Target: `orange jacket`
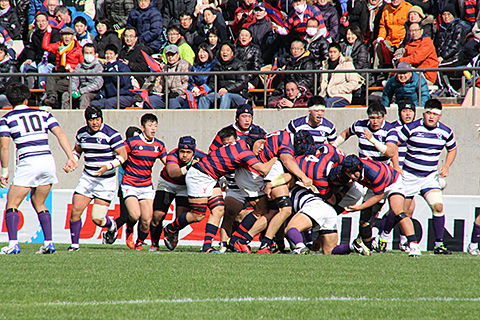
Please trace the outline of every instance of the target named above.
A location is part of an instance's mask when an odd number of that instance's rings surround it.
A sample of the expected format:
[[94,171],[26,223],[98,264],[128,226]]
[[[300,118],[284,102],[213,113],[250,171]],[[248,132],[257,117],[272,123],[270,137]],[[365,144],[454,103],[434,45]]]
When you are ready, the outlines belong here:
[[[439,63],[433,42],[431,38],[427,36],[425,36],[418,40],[412,41],[406,44],[405,49],[406,50],[403,57],[398,60],[401,62],[405,62],[410,63],[413,67],[418,69],[425,68],[438,68]],[[425,78],[434,83],[436,82],[437,72],[425,72]]]
[[403,40],[405,35],[405,31],[404,24],[408,19],[408,12],[412,5],[406,1],[404,1],[396,8],[391,5],[392,4],[387,4],[384,9],[380,20],[378,37],[380,37],[389,42],[389,44],[397,48]]

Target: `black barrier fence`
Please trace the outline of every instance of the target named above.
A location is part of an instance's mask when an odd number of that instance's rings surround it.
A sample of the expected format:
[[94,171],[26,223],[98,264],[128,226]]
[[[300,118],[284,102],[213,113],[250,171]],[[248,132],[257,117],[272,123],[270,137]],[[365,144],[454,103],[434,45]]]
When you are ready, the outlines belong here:
[[[266,79],[274,75],[295,74],[314,74],[314,89],[312,93],[315,95],[319,94],[319,80],[324,73],[358,73],[364,75],[365,99],[364,105],[368,108],[369,102],[369,94],[372,83],[370,83],[370,75],[374,75],[382,73],[396,74],[399,73],[413,72],[421,74],[428,72],[457,73],[467,71],[471,73],[471,83],[475,86],[479,74],[480,68],[466,67],[459,67],[455,68],[440,68],[418,69],[369,69],[347,70],[286,70],[264,71],[241,71],[219,72],[182,72],[160,73],[153,72],[145,73],[136,73],[132,72],[124,73],[111,73],[107,72],[99,73],[83,73],[79,74],[71,73],[11,73],[5,74],[0,73],[0,77],[19,77],[24,83],[27,77],[66,77],[69,81],[69,92],[71,92],[72,83],[71,79],[77,75],[82,77],[89,76],[117,77],[117,109],[120,109],[120,84],[119,77],[124,76],[135,77],[133,76],[150,77],[165,77],[165,85],[164,92],[166,108],[169,109],[169,96],[168,77],[186,75],[190,76],[195,75],[209,75],[214,77],[214,88],[211,88],[215,94],[214,105],[214,109],[218,109],[217,93],[220,88],[218,88],[218,76],[223,74],[236,75],[255,75],[262,76]],[[263,99],[265,106],[267,101],[268,91],[264,85],[263,92]],[[472,101],[471,106],[475,106],[476,94],[476,90],[472,90]],[[419,81],[418,100],[421,106],[421,81]],[[72,106],[72,97],[70,93],[70,109]]]

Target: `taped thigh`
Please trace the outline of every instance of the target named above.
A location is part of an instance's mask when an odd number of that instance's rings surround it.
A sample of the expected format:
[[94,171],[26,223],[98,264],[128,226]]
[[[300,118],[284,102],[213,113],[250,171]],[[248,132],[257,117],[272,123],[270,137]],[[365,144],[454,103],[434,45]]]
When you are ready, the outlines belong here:
[[105,206],[97,204],[93,204],[92,211],[92,219],[103,220],[105,217],[108,210],[108,206]]

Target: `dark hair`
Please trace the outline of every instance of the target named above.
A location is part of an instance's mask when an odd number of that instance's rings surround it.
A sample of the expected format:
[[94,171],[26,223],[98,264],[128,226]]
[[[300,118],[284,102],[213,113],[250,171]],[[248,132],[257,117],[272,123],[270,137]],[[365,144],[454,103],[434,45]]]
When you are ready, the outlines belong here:
[[144,126],[145,126],[148,121],[155,122],[159,123],[158,122],[158,120],[157,116],[151,113],[145,113],[141,118],[141,125]]
[[48,17],[49,17],[47,13],[43,12],[40,12],[36,14],[35,18],[39,16],[44,16],[48,21]]
[[124,43],[125,39],[125,35],[127,31],[133,31],[135,32],[135,36],[138,37],[138,31],[135,27],[131,26],[127,26],[122,34],[122,40],[124,44],[125,42]]
[[358,40],[362,42],[363,42],[364,38],[364,36],[361,30],[358,26],[354,25],[350,25],[346,30],[348,33],[349,29],[353,34],[355,34]]
[[143,131],[139,128],[135,126],[131,126],[127,128],[125,135],[126,135],[126,139],[133,137],[135,133],[137,133],[141,134],[142,132]]
[[77,23],[81,23],[85,26],[87,26],[87,22],[85,18],[81,16],[79,16],[75,18],[73,22],[74,27]]
[[174,24],[170,24],[167,28],[166,31],[167,35],[169,31],[174,30],[178,32],[179,33],[181,33],[181,31],[178,25]]
[[97,21],[95,21],[96,25],[101,24],[107,25],[106,26],[108,31],[110,28],[111,30],[112,24],[108,18],[102,17],[95,20]]
[[209,7],[208,7],[204,9],[204,13],[206,11],[210,11],[216,18],[216,12],[218,11],[213,8]]
[[118,50],[119,51],[116,45],[111,43],[112,44],[107,44],[105,47],[105,52],[109,50],[115,52],[113,53],[118,54]]
[[430,99],[426,101],[424,108],[427,109],[435,109],[442,110],[442,104],[438,99],[434,98],[430,98]]
[[387,111],[385,107],[381,102],[377,101],[372,101],[367,109],[367,115],[369,116],[377,114],[380,114],[384,116],[387,114]]
[[311,107],[315,105],[321,105],[325,106],[326,104],[325,99],[323,97],[316,95],[318,96],[313,96],[309,98],[307,105],[307,107]]
[[82,49],[82,53],[86,52],[85,51],[85,48],[93,48],[96,52],[95,47],[92,43],[87,43],[87,45],[86,43]]
[[7,86],[5,94],[8,100],[11,104],[14,107],[21,104],[31,96],[29,87],[26,85],[21,83],[13,82]]
[[8,49],[6,45],[4,44],[0,44],[0,51],[6,52],[4,53],[7,54],[8,54]]
[[207,39],[210,34],[215,34],[220,40],[220,33],[218,29],[219,28],[213,27],[209,29],[206,34],[207,35]]
[[218,134],[219,138],[222,140],[233,136],[236,141],[237,137],[237,133],[235,129],[231,126],[228,126],[221,129]]
[[179,18],[186,16],[189,16],[193,21],[193,17],[192,13],[188,12],[189,11],[186,11],[182,12],[179,16]]
[[201,64],[203,63],[199,60],[198,55],[199,51],[202,50],[206,51],[208,54],[208,62],[210,62],[214,59],[214,55],[212,51],[207,43],[203,43],[199,45],[196,52],[194,64]]
[[234,57],[236,52],[235,47],[233,43],[229,41],[224,41],[226,42],[222,42],[219,47],[220,49],[224,46],[226,45],[230,47],[234,55]]
[[311,17],[313,18],[309,18],[307,21],[307,25],[309,21],[313,21],[316,22],[317,26],[319,25],[319,21],[315,18]]
[[251,38],[253,36],[252,32],[253,31],[249,29],[244,27],[240,29],[238,34],[240,34],[241,31],[246,31],[250,34]]
[[336,48],[340,53],[341,51],[341,47],[339,43],[337,42],[333,42],[329,44],[329,49],[334,48]]

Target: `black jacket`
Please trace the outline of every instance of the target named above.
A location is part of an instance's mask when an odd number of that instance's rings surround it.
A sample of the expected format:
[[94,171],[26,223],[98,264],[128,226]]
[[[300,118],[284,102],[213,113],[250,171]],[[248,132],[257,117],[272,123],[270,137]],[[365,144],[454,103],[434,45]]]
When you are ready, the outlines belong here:
[[[367,7],[366,0],[355,0],[355,6],[352,7],[353,0],[347,1],[348,22],[348,26],[356,26],[360,28],[361,32],[365,35],[367,31],[369,18],[369,11]],[[339,25],[339,39],[344,39],[346,32],[346,28],[341,22]]]
[[14,7],[10,7],[10,8],[5,15],[0,16],[0,25],[5,28],[10,36],[13,40],[20,40],[21,38],[22,32],[21,23],[19,17],[15,8]]
[[[15,65],[14,61],[8,58],[2,63],[0,63],[0,73],[18,73],[18,70]],[[7,86],[9,84],[12,82],[19,82],[21,78],[17,77],[0,77],[0,93],[4,93]]]
[[196,51],[195,38],[198,37],[199,33],[197,29],[197,23],[195,19],[194,19],[191,25],[188,29],[184,29],[180,26],[180,31],[184,38],[187,43],[191,46],[194,51]]
[[[236,55],[240,60],[244,62],[247,71],[248,70],[259,71],[263,64],[263,60],[262,60],[260,47],[252,43],[251,43],[244,47],[240,45],[240,42],[237,42],[236,49]],[[257,76],[249,75],[249,80],[250,82],[253,78],[257,78]]]
[[[236,93],[241,95],[245,98],[248,98],[248,75],[223,74],[217,77],[217,86],[218,90],[224,88],[230,93]],[[226,62],[221,59],[216,64],[211,70],[212,72],[227,71],[245,71],[246,69],[245,64],[234,56],[233,58]],[[211,76],[208,81],[208,87],[215,91],[215,77]]]
[[257,45],[261,47],[268,32],[271,31],[270,21],[269,21],[266,16],[265,18],[261,20],[257,20],[256,22],[249,26],[250,31],[251,29],[252,35],[252,42]]
[[323,36],[319,36],[307,45],[307,49],[311,54],[314,59],[315,65],[317,69],[321,69],[322,65],[322,62],[327,59],[328,59],[329,43],[328,42]]
[[[204,19],[199,23],[198,34],[198,35],[195,40],[195,43],[197,46],[204,42],[208,42],[207,34],[210,29],[207,25]],[[211,27],[215,27],[218,31],[220,35],[219,43],[223,42],[228,40],[228,34],[226,26],[224,23],[219,22],[218,15],[217,17],[214,21]]]
[[[295,82],[299,85],[302,85],[307,88],[310,92],[314,92],[314,73],[307,73],[305,74],[283,74],[282,80],[280,84],[275,91],[280,90],[280,94],[284,92],[285,85],[289,82]],[[285,70],[316,70],[314,58],[311,54],[309,55],[297,60],[294,64],[288,63]]]
[[[129,52],[126,45],[120,50],[119,57],[120,60],[127,60],[129,69],[133,72],[150,72],[150,70],[141,51],[142,50],[146,52],[147,48],[144,45],[137,43]],[[135,78],[139,83],[141,87],[144,82],[144,78],[140,76],[136,76]]]
[[[366,44],[364,42],[357,39],[353,45],[351,56],[355,69],[365,69],[369,68],[369,56]],[[347,43],[343,42],[340,43],[342,50],[342,54],[345,56],[347,45]]]
[[188,12],[192,14],[194,13],[197,2],[196,0],[165,0],[163,4],[163,24],[164,28],[168,27],[172,23],[179,24],[179,18],[180,14],[184,12]]
[[[35,29],[31,37],[31,41],[27,43],[24,50],[25,54],[25,60],[29,59],[36,62],[37,64],[41,62],[46,51],[42,49],[42,43],[44,35],[39,29]],[[55,43],[60,41],[60,35],[58,29],[52,28],[52,31],[50,43]],[[56,66],[56,55],[48,52],[48,62]]]
[[464,56],[464,46],[465,34],[464,29],[460,23],[460,19],[456,18],[448,25],[442,24],[439,30],[436,35],[434,43],[437,52],[437,56],[444,58],[442,63],[449,62],[453,62],[455,61],[459,63],[463,62]]
[[98,53],[99,57],[103,59],[105,58],[105,47],[109,44],[114,44],[117,48],[119,51],[122,47],[121,41],[118,36],[118,35],[115,31],[111,30],[108,30],[103,36],[99,35],[96,36],[93,42],[95,49],[96,53]]

